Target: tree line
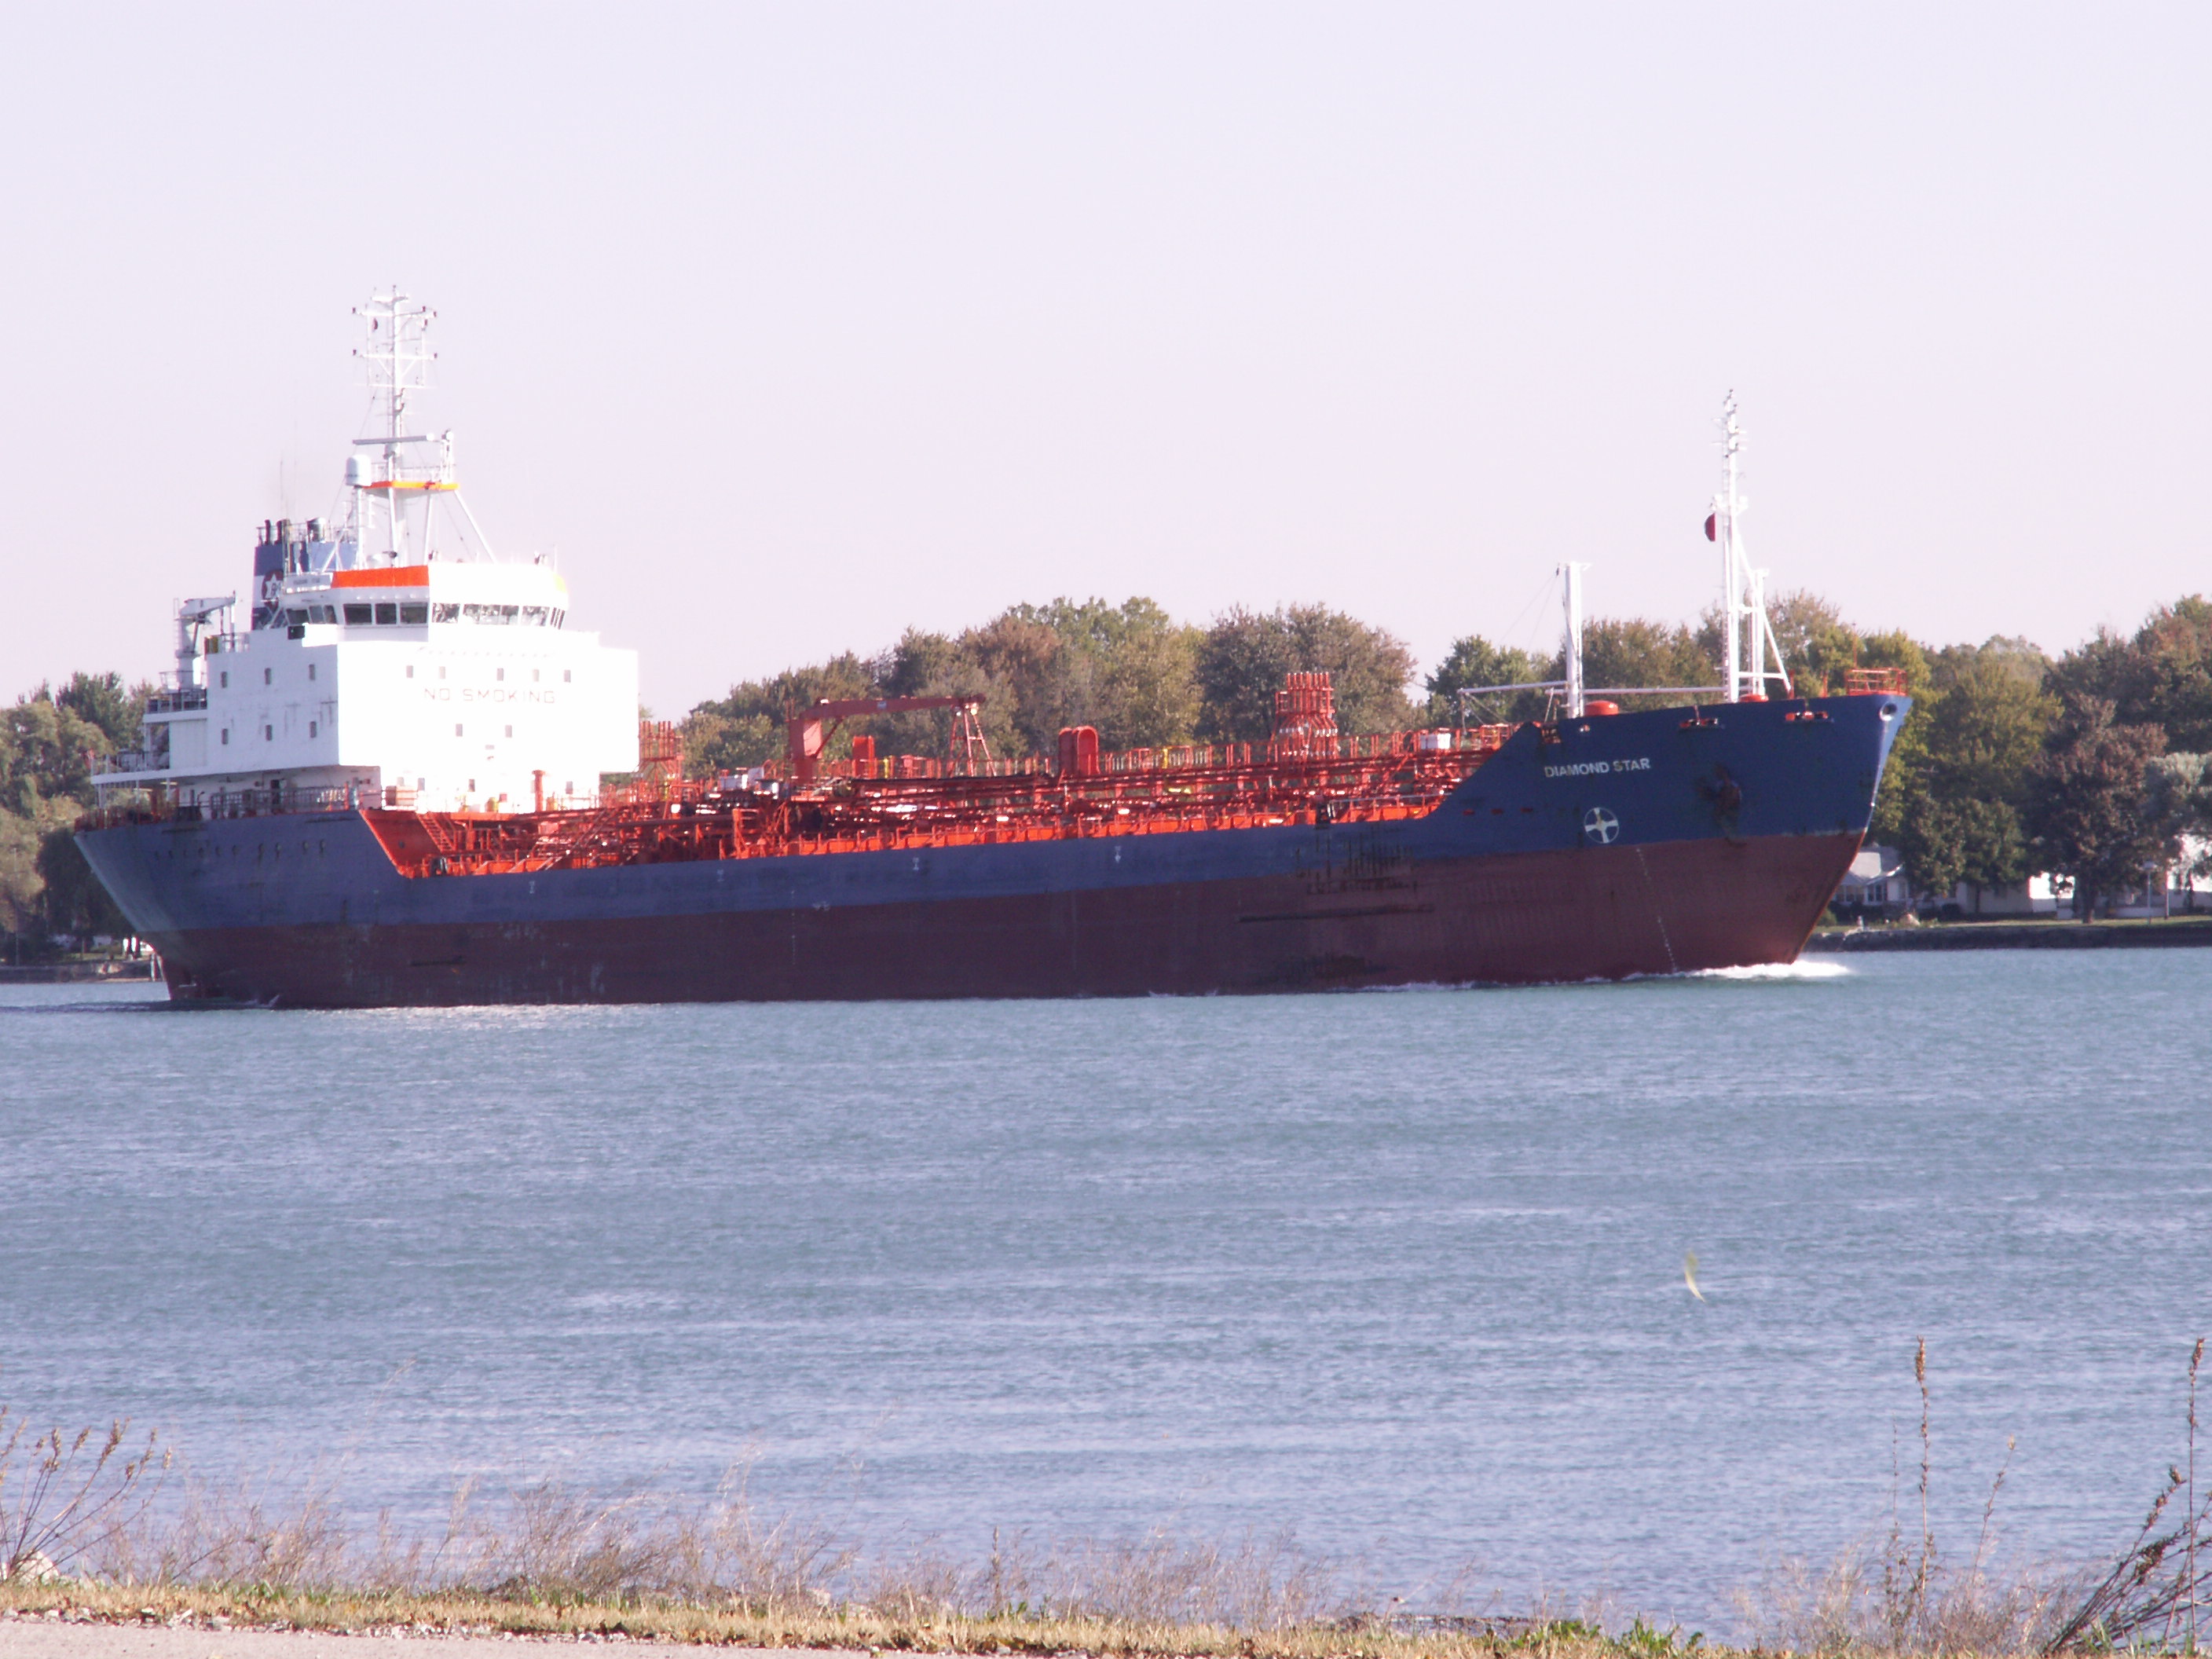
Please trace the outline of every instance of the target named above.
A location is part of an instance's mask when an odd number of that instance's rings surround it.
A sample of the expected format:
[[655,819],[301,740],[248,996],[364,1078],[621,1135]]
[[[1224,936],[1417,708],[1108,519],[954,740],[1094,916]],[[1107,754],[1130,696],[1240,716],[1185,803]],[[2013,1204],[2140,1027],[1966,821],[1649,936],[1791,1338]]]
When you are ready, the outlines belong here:
[[[1110,750],[1264,739],[1271,729],[1274,695],[1289,672],[1324,669],[1333,674],[1340,729],[1361,733],[1408,729],[1426,717],[1408,695],[1416,666],[1408,647],[1387,631],[1317,604],[1261,613],[1235,607],[1204,628],[1175,622],[1156,601],[1139,596],[1115,606],[1098,599],[1017,605],[955,635],[909,629],[895,645],[870,657],[852,653],[732,686],[726,697],[698,703],[682,725],[687,766],[696,774],[744,769],[784,753],[786,708],[823,699],[934,696],[980,696],[982,732],[995,757],[1054,755],[1062,727],[1091,725]],[[868,728],[879,752],[945,753],[951,716],[940,712],[872,716]],[[840,733],[828,751],[833,759],[849,752],[849,734]]]
[[74,844],[71,830],[79,816],[92,805],[91,757],[135,747],[150,684],[128,688],[119,675],[77,673],[58,691],[46,684],[19,698],[0,720],[0,934],[6,935],[5,959],[47,951],[53,936],[122,935],[129,928]]
[[[2070,881],[2082,913],[2144,885],[2147,872],[2184,866],[2212,830],[2212,602],[2194,595],[2156,610],[2132,635],[2105,631],[2054,659],[2021,639],[1932,646],[1901,633],[1860,630],[1820,597],[1800,591],[1770,605],[1776,636],[1800,691],[1838,688],[1851,666],[1899,668],[1915,700],[1879,794],[1870,838],[1900,848],[1918,891],[2009,887],[2041,871]],[[1177,622],[1152,599],[1020,604],[957,635],[910,630],[890,648],[788,669],[697,704],[680,723],[687,769],[696,775],[744,769],[782,754],[787,708],[822,699],[938,695],[981,696],[983,732],[997,756],[1054,755],[1061,727],[1090,724],[1109,750],[1265,739],[1285,674],[1321,670],[1333,675],[1340,728],[1358,734],[1456,723],[1464,688],[1561,679],[1565,658],[1466,636],[1424,678],[1402,639],[1324,605],[1229,610],[1203,626]],[[93,803],[89,756],[134,746],[149,685],[84,672],[20,697],[0,721],[0,926],[13,952],[46,948],[52,936],[121,933],[126,927],[70,841],[70,825]],[[1632,617],[1595,619],[1585,627],[1584,670],[1589,686],[1714,686],[1718,678],[1722,622],[1711,611],[1693,625]],[[875,716],[866,724],[880,753],[945,753],[951,716],[926,713]],[[1465,698],[1472,722],[1543,718],[1549,694],[1537,690]],[[831,757],[849,752],[849,731],[833,740]]]

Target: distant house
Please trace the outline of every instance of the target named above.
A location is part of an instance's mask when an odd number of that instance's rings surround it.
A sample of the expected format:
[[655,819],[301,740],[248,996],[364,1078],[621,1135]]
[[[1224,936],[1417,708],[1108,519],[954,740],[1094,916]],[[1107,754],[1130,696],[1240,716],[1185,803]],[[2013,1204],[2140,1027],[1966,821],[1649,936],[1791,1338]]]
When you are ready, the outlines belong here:
[[[1921,915],[1949,920],[2038,917],[2074,914],[2074,891],[2071,879],[2040,872],[2017,884],[1995,887],[1960,880],[1948,896],[1913,895],[1901,853],[1897,848],[1871,844],[1862,848],[1841,881],[1830,907],[1843,920],[1895,921],[1916,908]],[[2102,896],[2098,907],[2100,915],[2138,919],[2189,914],[2212,914],[2212,840],[2185,836],[2178,860],[2163,870],[2146,869],[2144,882],[2130,891]]]
[[2193,835],[2180,838],[2179,859],[2162,870],[2146,870],[2146,881],[2138,891],[2120,896],[2112,904],[2110,915],[2124,918],[2156,917],[2212,910],[2212,842]]
[[1831,906],[1839,916],[1866,920],[1895,920],[1911,907],[1911,893],[1901,854],[1894,848],[1868,844],[1858,852],[1840,883]]
[[1941,904],[1939,913],[1946,916],[1974,917],[2025,917],[2056,915],[2069,902],[2070,884],[2045,873],[2036,873],[2020,884],[1994,886],[1964,881],[1958,883],[1950,897]]
[[[2196,836],[2182,837],[2179,859],[2162,870],[2147,867],[2143,882],[2131,890],[2101,896],[2098,914],[2127,920],[2212,911],[2212,843]],[[1981,887],[1962,880],[1940,914],[1966,917],[2014,917],[2074,914],[2074,885],[2069,878],[2040,872],[2014,886]]]

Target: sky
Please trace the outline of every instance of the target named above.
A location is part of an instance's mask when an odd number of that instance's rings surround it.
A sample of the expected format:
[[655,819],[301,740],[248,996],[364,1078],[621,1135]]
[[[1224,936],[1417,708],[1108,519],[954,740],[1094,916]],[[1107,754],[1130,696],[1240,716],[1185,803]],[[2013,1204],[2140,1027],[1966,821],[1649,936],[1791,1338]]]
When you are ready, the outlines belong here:
[[673,714],[744,678],[1057,597],[1151,595],[1182,618],[1318,600],[1392,629],[1430,666],[1463,634],[1550,647],[1559,561],[1587,560],[1589,611],[1691,620],[1717,594],[1719,566],[1699,527],[1717,478],[1715,417],[1732,388],[1746,425],[1747,538],[1774,588],[1812,588],[1859,623],[1943,641],[2022,635],[2054,652],[2207,586],[2212,9],[2116,5],[838,4],[10,6],[0,13],[0,294],[11,342],[0,385],[0,573],[13,599],[0,696],[86,667],[144,677],[167,665],[173,599],[245,588],[258,523],[332,509],[349,441],[367,428],[353,307],[393,283],[437,307],[428,422],[458,431],[465,497],[502,556],[557,556],[578,626],[639,650],[646,702]]

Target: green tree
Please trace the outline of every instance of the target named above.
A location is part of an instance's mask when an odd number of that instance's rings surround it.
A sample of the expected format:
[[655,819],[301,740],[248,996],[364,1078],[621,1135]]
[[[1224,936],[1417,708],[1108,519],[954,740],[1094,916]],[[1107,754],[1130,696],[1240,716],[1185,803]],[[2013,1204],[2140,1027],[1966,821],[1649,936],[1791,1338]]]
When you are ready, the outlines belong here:
[[2142,884],[2146,866],[2165,863],[2171,847],[2154,814],[2148,769],[2166,749],[2165,733],[2154,725],[2118,723],[2110,700],[2070,696],[2032,773],[2027,818],[2038,849],[2051,870],[2074,879],[2077,915],[2087,922],[2100,902]]
[[1018,605],[956,641],[956,653],[980,665],[1011,702],[1011,718],[1022,748],[1031,753],[1054,753],[1061,728],[1083,725],[1096,726],[1106,748],[1156,747],[1189,741],[1197,714],[1197,637],[1149,599],[1133,598],[1116,607],[1097,597],[1080,602],[1061,598],[1043,605]]
[[[1116,606],[1099,598],[1016,605],[957,636],[909,629],[893,647],[868,659],[850,653],[825,663],[733,686],[727,697],[697,704],[684,723],[687,767],[696,774],[755,765],[785,752],[787,704],[805,706],[822,698],[951,696],[980,698],[985,738],[998,757],[1054,753],[1060,728],[1094,726],[1107,749],[1164,746],[1189,741],[1197,711],[1197,630],[1176,623],[1154,600],[1134,596]],[[849,754],[852,736],[865,730],[880,754],[946,754],[954,716],[948,711],[908,711],[853,717],[832,738],[823,751],[834,760]]]
[[137,747],[144,709],[152,688],[145,684],[127,690],[120,675],[113,672],[94,675],[78,672],[53,699],[56,704],[99,728],[106,740],[102,752]]
[[103,728],[55,701],[49,689],[42,685],[36,693],[18,701],[0,720],[0,807],[29,818],[40,817],[41,803],[66,801],[84,808],[92,803],[90,758],[112,748]]
[[2160,725],[2175,746],[2188,752],[2212,749],[2212,602],[2193,594],[2154,611],[2133,636],[2124,638],[2106,629],[2065,655],[2051,670],[2050,688],[2058,697],[2110,701],[2120,725]]
[[[695,775],[746,769],[785,753],[787,707],[804,707],[823,699],[877,696],[872,665],[848,652],[822,665],[787,670],[767,679],[738,683],[724,699],[700,702],[681,725],[686,769]],[[841,736],[842,752],[849,752],[849,743]]]
[[[43,949],[46,934],[70,927],[66,921],[50,921],[49,869],[64,869],[69,859],[82,865],[69,839],[77,817],[93,804],[91,759],[118,746],[104,726],[79,711],[110,690],[118,691],[123,706],[106,710],[128,730],[135,729],[135,715],[117,678],[80,675],[65,688],[59,700],[44,685],[0,714],[0,926],[16,938],[33,937]],[[118,921],[110,908],[102,915]]]
[[2147,817],[2185,880],[2187,908],[2195,909],[2195,879],[2212,873],[2212,757],[2201,753],[2170,752],[2153,760],[2145,775]]
[[[1587,623],[1583,636],[1583,684],[1590,688],[1698,687],[1717,684],[1717,665],[1689,628],[1640,618],[1604,618]],[[1625,708],[1666,707],[1684,702],[1680,694],[1612,696]],[[1565,678],[1564,650],[1553,662],[1547,678]]]
[[1261,741],[1272,732],[1274,696],[1291,672],[1327,672],[1331,673],[1339,729],[1351,733],[1408,730],[1419,717],[1406,694],[1415,667],[1410,650],[1394,635],[1319,605],[1282,608],[1266,614],[1236,607],[1216,618],[1197,648],[1196,678],[1200,696],[1199,736],[1206,742]]
[[47,830],[40,840],[34,866],[43,884],[43,926],[48,933],[73,934],[82,945],[99,934],[118,937],[129,934],[131,927],[94,872],[76,843],[73,824],[59,824]]
[[1995,637],[1978,647],[1960,645],[1930,652],[1900,635],[1875,635],[1860,641],[1861,665],[1902,667],[1916,704],[1896,742],[1877,801],[1870,836],[1899,846],[1918,890],[1946,898],[1962,880],[1974,889],[1977,904],[1983,890],[2016,884],[2031,872],[2030,846],[2022,816],[2034,768],[2058,706],[2043,689],[2048,659],[2025,641]]
[[[1456,640],[1446,657],[1425,679],[1426,718],[1432,726],[1456,725],[1461,718],[1461,701],[1455,694],[1463,687],[1536,683],[1551,678],[1551,665],[1528,651],[1493,644],[1478,635]],[[1471,723],[1517,721],[1543,718],[1549,693],[1526,690],[1468,700],[1465,716]]]
[[0,810],[0,927],[15,939],[37,933],[46,881],[38,868],[41,836],[40,828],[31,818],[12,811]]
[[[1954,646],[1935,653],[1931,665],[1934,690],[1928,720],[1922,778],[1927,806],[1923,822],[1908,826],[1902,848],[1925,890],[1948,894],[1961,879],[1973,887],[1978,905],[1982,890],[2018,884],[2029,875],[2029,849],[2022,817],[2033,773],[2059,707],[2043,688],[2049,659],[2025,640],[1995,637],[1978,647]],[[1935,854],[1938,847],[1955,848],[1955,864],[1948,867]]]

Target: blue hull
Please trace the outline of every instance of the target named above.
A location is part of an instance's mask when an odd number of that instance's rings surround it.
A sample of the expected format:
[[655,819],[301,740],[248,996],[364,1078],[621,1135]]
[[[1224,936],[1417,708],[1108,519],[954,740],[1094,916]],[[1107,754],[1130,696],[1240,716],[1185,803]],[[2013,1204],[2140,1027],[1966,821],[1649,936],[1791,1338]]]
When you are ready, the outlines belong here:
[[137,930],[161,951],[178,994],[317,1006],[970,995],[1130,994],[1601,977],[1789,959],[1823,909],[1865,831],[1881,771],[1908,706],[1901,696],[1858,696],[1613,715],[1521,731],[1425,817],[1395,822],[1100,836],[1066,840],[433,878],[401,875],[362,812],[132,823],[82,833],[86,855]]

